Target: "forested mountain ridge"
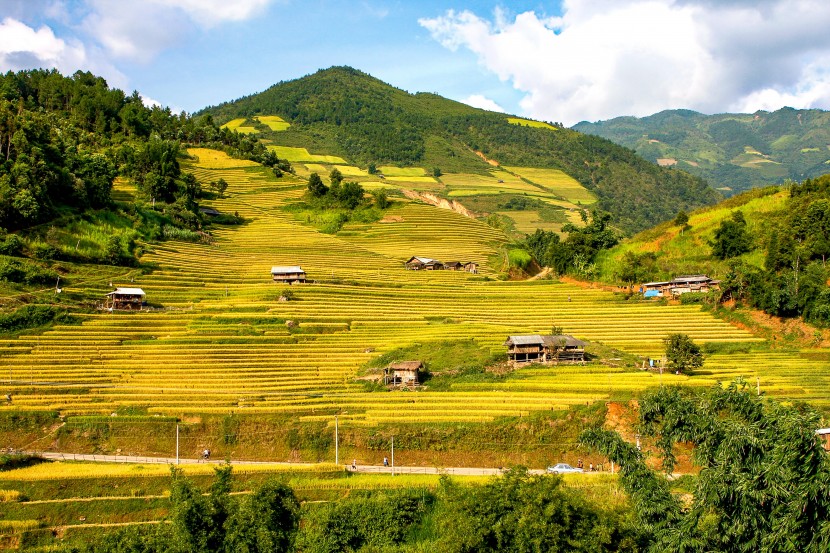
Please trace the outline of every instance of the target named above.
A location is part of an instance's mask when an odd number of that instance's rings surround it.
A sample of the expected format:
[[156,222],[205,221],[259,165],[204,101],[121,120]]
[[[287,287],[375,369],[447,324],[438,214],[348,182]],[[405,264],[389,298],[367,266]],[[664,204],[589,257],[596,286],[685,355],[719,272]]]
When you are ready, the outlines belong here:
[[202,113],[212,115],[218,122],[259,115],[277,115],[292,123],[289,130],[269,135],[270,140],[285,146],[312,146],[327,153],[342,156],[361,166],[385,163],[439,167],[445,172],[485,172],[489,166],[475,152],[508,166],[528,166],[561,169],[598,196],[597,208],[612,213],[614,225],[628,232],[638,231],[674,216],[678,210],[695,208],[713,203],[720,197],[705,181],[681,171],[659,167],[647,162],[630,149],[621,147],[607,140],[558,127],[543,128],[512,124],[506,115],[474,108],[428,93],[409,94],[357,70],[346,67],[333,67],[296,80],[279,83],[260,93],[205,109]]
[[786,179],[800,181],[830,172],[830,113],[822,110],[783,108],[773,112],[761,111],[750,114],[726,114],[706,115],[688,110],[667,110],[644,118],[620,117],[595,123],[583,122],[575,125],[573,129],[605,138],[632,149],[651,162],[672,165],[709,180],[711,185],[728,193],[779,183]]

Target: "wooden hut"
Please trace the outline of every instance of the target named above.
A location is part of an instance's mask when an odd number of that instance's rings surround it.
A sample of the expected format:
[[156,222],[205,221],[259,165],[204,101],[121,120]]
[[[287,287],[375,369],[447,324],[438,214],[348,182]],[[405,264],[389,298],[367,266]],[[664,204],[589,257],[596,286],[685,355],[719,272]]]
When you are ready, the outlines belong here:
[[830,451],[830,428],[823,428],[815,431],[819,437],[825,450]]
[[534,363],[549,364],[585,362],[585,342],[568,335],[517,335],[509,336],[505,344],[508,348],[508,359],[511,364]]
[[444,264],[437,260],[429,258],[413,256],[405,264],[406,269],[411,270],[444,270]]
[[470,273],[475,274],[477,274],[478,270],[478,264],[474,262],[470,261],[463,264],[463,270]]
[[444,264],[444,268],[445,270],[449,270],[458,271],[463,270],[463,265],[461,262],[457,261],[453,261],[445,263]]
[[146,296],[143,290],[139,288],[124,288],[118,287],[114,291],[107,294],[106,297],[107,298],[106,307],[111,310],[141,310],[144,304],[144,300]]
[[276,282],[291,284],[295,282],[303,283],[306,282],[306,274],[300,266],[273,266],[271,270],[272,278]]
[[423,367],[423,362],[417,361],[408,361],[391,363],[384,370],[384,384],[395,386],[415,386],[419,385],[418,374]]

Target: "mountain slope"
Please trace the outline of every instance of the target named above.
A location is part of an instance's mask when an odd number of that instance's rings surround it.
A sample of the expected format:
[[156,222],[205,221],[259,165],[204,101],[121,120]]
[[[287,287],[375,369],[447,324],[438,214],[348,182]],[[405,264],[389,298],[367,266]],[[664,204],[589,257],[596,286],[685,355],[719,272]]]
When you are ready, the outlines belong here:
[[484,157],[506,166],[552,168],[564,171],[597,196],[597,206],[612,213],[616,225],[628,232],[634,232],[671,217],[680,209],[692,209],[715,202],[719,195],[701,179],[676,170],[661,168],[645,161],[630,150],[603,139],[560,128],[533,126],[509,121],[506,115],[477,109],[429,93],[409,94],[352,68],[334,67],[293,81],[278,83],[266,91],[203,110],[220,122],[266,115],[280,116],[292,125],[287,130],[276,132],[260,126],[262,137],[280,146],[303,146],[341,157],[362,166],[384,163],[436,167],[445,173],[486,173],[490,167]]
[[671,164],[707,179],[716,188],[737,192],[755,187],[779,183],[788,178],[800,181],[830,172],[830,113],[820,110],[797,110],[790,108],[783,108],[774,112],[759,111],[753,114],[729,114],[707,115],[687,110],[668,110],[644,118],[622,117],[596,123],[582,122],[574,126],[575,130],[603,137],[634,150],[648,160],[659,164]]

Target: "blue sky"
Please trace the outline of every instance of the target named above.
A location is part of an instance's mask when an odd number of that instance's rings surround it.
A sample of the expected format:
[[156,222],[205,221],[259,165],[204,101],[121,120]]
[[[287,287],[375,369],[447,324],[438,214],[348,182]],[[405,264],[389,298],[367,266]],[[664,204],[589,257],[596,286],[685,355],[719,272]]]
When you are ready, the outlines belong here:
[[425,0],[414,2],[375,0],[0,0],[0,71],[53,66],[68,75],[80,68],[105,76],[112,86],[139,91],[147,100],[190,111],[262,90],[279,81],[293,79],[333,65],[351,65],[404,90],[433,92],[475,105],[566,124],[625,115],[647,115],[668,108],[690,108],[708,113],[778,108],[782,106],[830,108],[830,2],[814,0],[567,0],[560,2],[469,0],[465,1]]

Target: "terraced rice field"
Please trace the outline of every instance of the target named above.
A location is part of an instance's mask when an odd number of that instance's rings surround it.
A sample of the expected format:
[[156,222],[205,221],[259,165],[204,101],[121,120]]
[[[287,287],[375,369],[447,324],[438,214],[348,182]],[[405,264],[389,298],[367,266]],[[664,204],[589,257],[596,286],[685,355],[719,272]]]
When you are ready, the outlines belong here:
[[[505,236],[479,221],[419,203],[398,200],[383,223],[347,227],[338,235],[327,235],[299,224],[280,207],[301,197],[305,183],[293,177],[273,178],[269,171],[202,150],[192,150],[199,162],[191,168],[203,183],[223,177],[229,184],[226,197],[212,204],[224,213],[237,211],[250,222],[216,231],[213,245],[167,242],[152,246],[143,260],[157,267],[154,271],[114,285],[141,286],[156,309],[144,312],[83,314],[81,325],[55,327],[41,334],[0,340],[0,382],[13,393],[14,401],[0,410],[58,410],[65,414],[108,414],[123,406],[148,407],[151,413],[180,416],[190,413],[289,413],[305,421],[329,421],[336,411],[344,424],[375,425],[387,422],[485,421],[604,399],[675,381],[707,385],[739,375],[761,379],[761,386],[776,394],[827,402],[828,381],[817,369],[827,364],[810,353],[778,357],[772,366],[763,354],[716,356],[705,366],[708,372],[691,378],[599,366],[522,369],[501,383],[455,385],[450,391],[371,392],[353,378],[371,358],[399,347],[448,340],[472,340],[487,351],[501,352],[508,333],[548,333],[553,323],[580,338],[647,356],[660,356],[664,335],[682,330],[700,342],[754,342],[757,338],[692,306],[662,306],[651,303],[623,302],[610,293],[552,281],[508,282],[490,280],[500,265]],[[447,271],[405,271],[402,262],[413,255],[480,263],[481,275]],[[292,287],[293,301],[277,301],[286,286],[271,282],[270,266],[300,264],[313,282]],[[81,289],[91,300],[100,299],[110,289],[102,282]]]
[[224,128],[228,128],[242,134],[254,134],[258,132],[256,128],[252,126],[244,126],[244,123],[248,120],[245,118],[236,118],[221,126]]
[[593,194],[574,179],[563,172],[555,169],[546,169],[523,167],[505,167],[506,170],[548,190],[557,195],[574,204],[579,203],[583,205],[593,204],[596,200]]
[[257,116],[253,118],[263,124],[269,127],[270,131],[283,131],[289,128],[290,124],[278,116]]
[[558,130],[557,128],[547,123],[539,121],[510,117],[506,120],[511,124],[536,128],[542,128],[550,130]]
[[306,148],[304,148],[270,145],[267,147],[273,151],[281,159],[285,159],[292,163],[298,162],[302,163],[307,162],[314,163],[347,164],[345,160],[337,156],[316,154],[310,154]]

